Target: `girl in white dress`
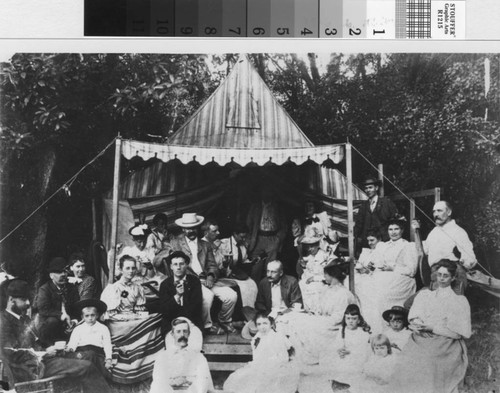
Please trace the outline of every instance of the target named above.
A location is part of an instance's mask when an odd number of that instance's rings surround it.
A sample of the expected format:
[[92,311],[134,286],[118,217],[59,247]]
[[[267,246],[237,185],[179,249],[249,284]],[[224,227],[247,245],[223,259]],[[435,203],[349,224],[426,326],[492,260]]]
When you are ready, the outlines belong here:
[[253,338],[251,344],[253,352],[253,361],[239,369],[229,376],[224,385],[224,391],[242,393],[260,393],[264,392],[283,393],[295,393],[298,387],[300,370],[294,360],[290,360],[290,353],[293,351],[291,345],[287,338],[275,330],[274,319],[264,313],[258,313],[254,319],[258,332]]
[[394,356],[390,340],[384,334],[377,334],[370,339],[372,353],[367,362],[364,364],[362,372],[362,377],[359,381],[355,381],[350,390],[351,393],[363,393],[367,392],[374,393],[381,393],[385,392],[386,386],[390,381],[394,372],[397,358]]
[[351,384],[359,378],[364,365],[370,352],[369,337],[370,328],[364,320],[357,305],[353,304],[346,307],[342,323],[342,329],[333,343],[329,354],[320,360],[320,366],[329,367],[331,371],[331,376],[333,380],[344,383]]

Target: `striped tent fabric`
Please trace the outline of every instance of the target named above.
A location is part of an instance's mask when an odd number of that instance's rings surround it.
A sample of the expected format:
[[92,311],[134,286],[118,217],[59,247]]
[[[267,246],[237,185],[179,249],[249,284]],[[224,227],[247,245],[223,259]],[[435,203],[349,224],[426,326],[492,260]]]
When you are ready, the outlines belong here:
[[[159,212],[163,212],[168,215],[170,224],[184,213],[193,211],[210,216],[217,207],[225,193],[230,189],[232,181],[228,175],[228,168],[218,167],[218,177],[215,169],[199,165],[191,169],[190,176],[183,176],[187,173],[177,173],[173,164],[158,162],[140,171],[134,173],[122,182],[121,199],[127,199],[134,217],[145,217],[146,222],[151,222],[154,215]],[[290,171],[296,174],[295,185],[288,184],[281,177],[283,171],[279,171],[273,178],[272,182],[278,189],[283,190],[281,197],[288,205],[299,204],[305,197],[321,201],[323,208],[331,214],[334,219],[336,228],[342,235],[347,235],[347,182],[345,176],[336,169],[325,168],[317,165],[304,165],[291,168]],[[360,201],[366,199],[366,195],[357,187],[353,186],[353,199]],[[180,183],[175,186],[169,178],[170,174],[175,179],[179,179]]]
[[276,99],[251,63],[246,55],[242,55],[226,78],[198,110],[169,139],[168,143],[174,145],[204,147],[226,146],[235,149],[243,148],[250,149],[280,148],[284,146],[289,148],[314,146]]
[[117,360],[117,364],[112,368],[111,375],[112,381],[121,384],[132,384],[146,380],[152,376],[155,360],[158,352],[164,348],[164,344],[161,332],[161,324],[162,316],[159,314],[152,314],[147,319],[135,321],[113,321],[108,324],[112,336],[113,352],[113,358]]

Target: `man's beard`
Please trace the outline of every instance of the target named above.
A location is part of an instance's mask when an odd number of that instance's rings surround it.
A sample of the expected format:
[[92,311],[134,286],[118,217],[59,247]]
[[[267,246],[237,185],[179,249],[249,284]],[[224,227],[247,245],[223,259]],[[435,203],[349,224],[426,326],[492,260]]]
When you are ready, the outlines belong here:
[[29,307],[30,306],[26,306],[22,308],[21,308],[14,304],[13,306],[12,304],[11,311],[14,313],[21,316],[26,314],[26,312]]

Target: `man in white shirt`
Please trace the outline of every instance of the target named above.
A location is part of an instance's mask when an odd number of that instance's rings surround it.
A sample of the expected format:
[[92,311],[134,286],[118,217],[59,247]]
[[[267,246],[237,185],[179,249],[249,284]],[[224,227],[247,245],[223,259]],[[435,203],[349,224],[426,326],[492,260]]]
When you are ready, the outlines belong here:
[[207,360],[200,352],[189,345],[190,329],[189,323],[184,318],[177,318],[172,323],[172,332],[174,345],[166,347],[168,348],[159,354],[154,366],[153,377],[150,393],[167,393],[181,390],[191,393],[206,393],[214,388]]
[[[197,276],[201,280],[203,298],[202,315],[204,323],[204,328],[208,333],[221,334],[225,331],[232,333],[236,330],[232,324],[232,318],[237,298],[236,292],[225,284],[217,281],[220,274],[219,269],[215,260],[212,249],[209,243],[198,238],[199,233],[199,229],[204,220],[204,217],[191,213],[184,213],[182,217],[174,222],[183,229],[183,234],[171,241],[171,246],[174,251],[181,251],[190,257],[190,263],[188,267],[188,272]],[[214,297],[218,298],[222,304],[218,317],[221,329],[213,324],[210,313]]]
[[[473,249],[473,245],[464,229],[457,225],[454,219],[452,219],[452,208],[449,202],[443,201],[438,201],[433,208],[433,216],[436,226],[428,235],[426,240],[422,245],[424,253],[428,256],[428,262],[431,269],[439,260],[446,259],[454,261],[458,264],[456,283],[451,287],[459,294],[463,294],[466,286],[466,270],[471,269],[478,263]],[[412,221],[412,228],[417,229],[421,228],[417,220]],[[431,276],[431,280],[435,283],[434,272]],[[431,284],[432,289],[435,284]],[[421,238],[417,237],[417,241]]]

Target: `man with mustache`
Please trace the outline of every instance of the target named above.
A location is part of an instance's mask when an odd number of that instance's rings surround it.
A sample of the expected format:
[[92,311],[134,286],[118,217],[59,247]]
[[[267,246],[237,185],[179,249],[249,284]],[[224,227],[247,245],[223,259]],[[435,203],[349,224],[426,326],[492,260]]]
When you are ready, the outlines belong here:
[[[237,299],[237,293],[225,283],[218,280],[220,272],[213,254],[212,248],[208,242],[204,241],[199,238],[199,230],[201,225],[204,221],[204,217],[193,213],[184,213],[181,218],[175,220],[176,225],[182,228],[183,232],[181,235],[171,240],[171,246],[174,251],[181,251],[190,258],[190,262],[188,266],[188,274],[192,274],[199,278],[202,285],[202,316],[205,332],[208,334],[217,334],[234,333],[235,329],[232,323],[232,319]],[[218,315],[219,326],[213,323],[210,312],[215,296],[222,302],[220,311]]]
[[108,392],[112,390],[94,365],[90,361],[64,357],[64,355],[59,354],[53,346],[45,349],[45,353],[40,359],[29,349],[43,350],[36,332],[33,328],[31,320],[27,313],[30,307],[30,290],[27,283],[16,278],[10,282],[7,288],[7,302],[6,309],[0,313],[0,356],[7,365],[12,373],[15,382],[21,382],[61,375],[70,378],[81,378],[83,392]]
[[172,326],[173,345],[169,345],[165,350],[159,354],[154,366],[153,377],[150,393],[169,393],[179,389],[190,393],[206,393],[210,390],[213,390],[213,384],[207,360],[198,349],[189,347],[189,339],[191,331],[189,322],[184,318],[173,319]]
[[[457,294],[463,295],[467,283],[466,276],[466,270],[471,269],[477,264],[472,242],[470,240],[466,231],[458,225],[452,217],[452,208],[450,203],[445,201],[438,201],[433,208],[433,216],[436,226],[428,235],[426,241],[422,243],[418,235],[415,240],[419,242],[424,252],[428,257],[428,262],[432,272],[431,277],[431,288],[435,288],[435,275],[432,267],[439,261],[443,259],[447,259],[457,263],[457,277],[452,287]],[[418,221],[414,220],[411,225],[415,229],[419,229],[420,225]]]
[[66,259],[59,257],[54,257],[49,264],[49,272],[50,280],[39,288],[36,300],[36,307],[38,310],[40,323],[39,327],[40,339],[47,346],[53,345],[55,341],[68,339],[67,329],[71,328],[76,324],[78,317],[74,311],[73,306],[79,299],[78,289],[75,286],[68,283],[67,263]]

